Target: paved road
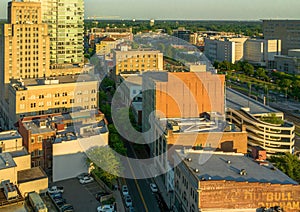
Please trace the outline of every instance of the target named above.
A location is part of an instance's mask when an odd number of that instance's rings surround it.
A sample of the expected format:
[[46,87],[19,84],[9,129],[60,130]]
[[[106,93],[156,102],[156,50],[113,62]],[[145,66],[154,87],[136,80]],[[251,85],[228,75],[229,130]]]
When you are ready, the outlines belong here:
[[[151,179],[126,179],[126,182],[128,186],[129,192],[130,193],[133,200],[133,205],[136,211],[141,212],[157,212],[161,211],[158,205],[158,203],[155,197],[155,194],[153,194],[150,188],[150,183],[154,181]],[[127,153],[128,157],[135,158],[137,158],[133,150],[130,145],[126,142],[126,146],[128,150]],[[130,169],[133,174],[133,175],[138,172],[140,173],[144,171],[144,169],[139,167],[134,167],[134,170],[130,164],[126,164],[125,167],[129,166]]]

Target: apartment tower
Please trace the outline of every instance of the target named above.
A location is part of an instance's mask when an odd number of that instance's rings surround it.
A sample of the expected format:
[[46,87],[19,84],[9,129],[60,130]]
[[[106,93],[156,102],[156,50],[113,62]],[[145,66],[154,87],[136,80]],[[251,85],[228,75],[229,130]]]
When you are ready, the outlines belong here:
[[29,2],[41,2],[42,12],[42,19],[43,23],[47,24],[49,29],[50,43],[50,69],[56,69],[68,67],[70,64],[81,65],[84,61],[84,47],[83,43],[84,27],[84,0],[23,0]]

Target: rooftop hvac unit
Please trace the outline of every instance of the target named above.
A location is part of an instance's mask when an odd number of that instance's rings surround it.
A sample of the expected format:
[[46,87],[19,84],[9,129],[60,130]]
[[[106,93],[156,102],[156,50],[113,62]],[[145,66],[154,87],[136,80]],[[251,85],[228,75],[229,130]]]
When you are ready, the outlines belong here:
[[7,181],[3,181],[2,184],[2,185],[4,189],[4,193],[7,199],[7,200],[14,199],[18,197],[18,193],[16,188],[15,185],[8,180]]

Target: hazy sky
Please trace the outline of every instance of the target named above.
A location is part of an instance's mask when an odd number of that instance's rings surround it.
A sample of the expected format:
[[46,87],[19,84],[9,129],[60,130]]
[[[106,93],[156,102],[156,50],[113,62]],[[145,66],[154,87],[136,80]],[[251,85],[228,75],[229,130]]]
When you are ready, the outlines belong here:
[[[293,19],[300,19],[300,0],[85,0],[85,16],[117,16],[126,19],[181,19],[204,19],[233,20],[254,20],[270,18]],[[0,18],[6,18],[6,9],[8,0],[0,0]]]

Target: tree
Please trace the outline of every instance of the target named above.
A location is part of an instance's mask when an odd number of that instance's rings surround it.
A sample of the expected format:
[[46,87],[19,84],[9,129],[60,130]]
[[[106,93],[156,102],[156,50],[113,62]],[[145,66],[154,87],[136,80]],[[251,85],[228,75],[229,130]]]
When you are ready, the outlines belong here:
[[280,81],[280,84],[282,88],[288,88],[292,85],[293,81],[289,79],[284,78],[284,79]]
[[95,169],[94,170],[95,174],[99,176],[101,180],[110,185],[115,180],[116,180],[123,170],[123,168],[121,164],[120,159],[116,153],[110,148],[106,146],[107,147],[93,147],[86,151],[86,155],[88,156],[88,163],[92,165]]
[[266,75],[265,70],[266,69],[264,69],[260,67],[260,69],[259,67],[256,71],[256,74],[257,76],[262,78]]
[[296,181],[300,182],[300,161],[296,155],[293,155],[289,153],[285,153],[284,155],[276,156],[271,156],[269,160],[280,170]]
[[98,105],[101,105],[101,103],[107,101],[107,96],[105,92],[104,91],[100,91],[99,94],[99,100],[100,104]]
[[261,120],[265,122],[267,122],[273,124],[278,124],[282,125],[284,122],[281,118],[277,117],[275,113],[271,113],[270,115],[261,117]]
[[251,64],[247,63],[245,65],[244,63],[243,69],[244,73],[250,76],[254,74],[254,68]]

